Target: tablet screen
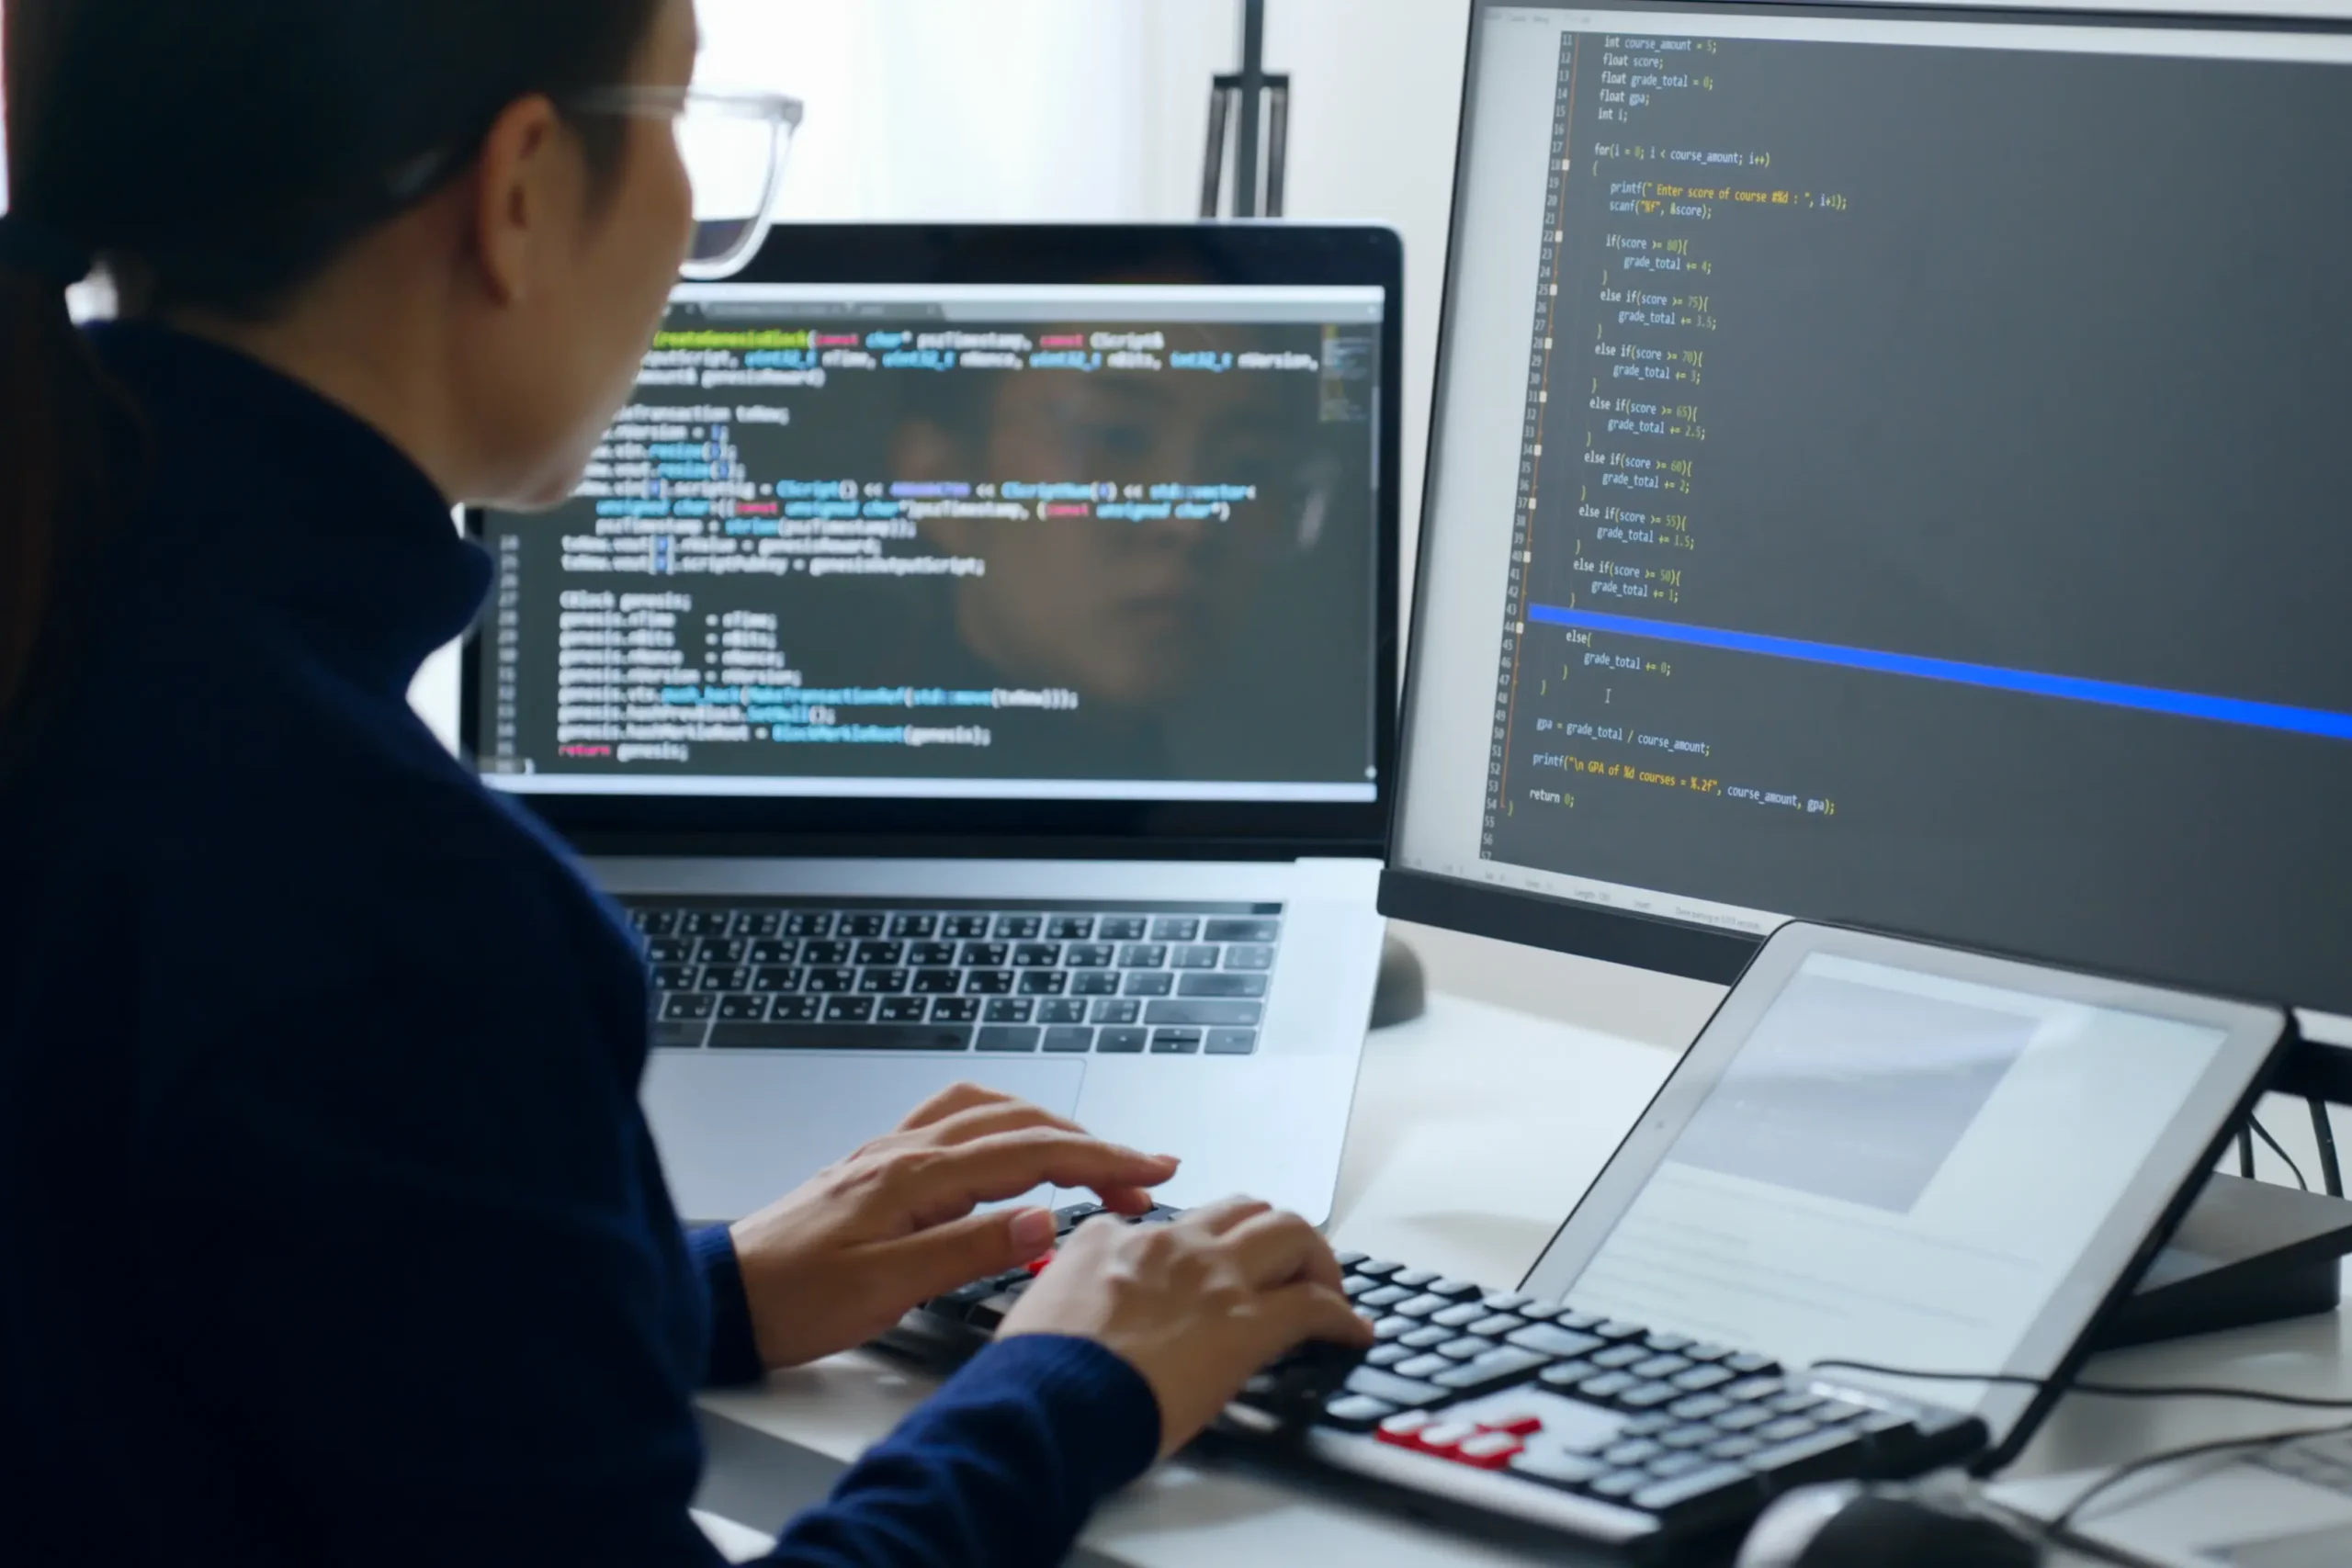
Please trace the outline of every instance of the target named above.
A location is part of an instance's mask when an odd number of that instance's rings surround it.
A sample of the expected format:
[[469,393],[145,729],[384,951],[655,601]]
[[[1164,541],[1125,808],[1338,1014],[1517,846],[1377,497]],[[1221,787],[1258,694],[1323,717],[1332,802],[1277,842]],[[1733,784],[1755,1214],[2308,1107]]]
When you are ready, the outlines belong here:
[[[1655,1167],[1565,1293],[1579,1307],[1774,1355],[1792,1367],[1835,1358],[1935,1370],[2019,1370],[2019,1354],[2064,1292],[2080,1290],[2084,1261],[2199,1093],[2232,1035],[2222,1027],[1815,951],[1804,955],[1664,1146]],[[1910,1391],[1946,1406],[1978,1406],[1986,1386],[1936,1382]]]

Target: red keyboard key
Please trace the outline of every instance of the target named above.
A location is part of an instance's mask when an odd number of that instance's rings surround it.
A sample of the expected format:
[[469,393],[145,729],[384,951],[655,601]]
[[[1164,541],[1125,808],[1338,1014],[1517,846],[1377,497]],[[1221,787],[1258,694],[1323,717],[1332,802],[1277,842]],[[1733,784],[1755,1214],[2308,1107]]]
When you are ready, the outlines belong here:
[[1487,1470],[1500,1470],[1506,1468],[1513,1457],[1522,1450],[1522,1445],[1517,1437],[1506,1432],[1486,1431],[1459,1442],[1447,1456],[1458,1462]]
[[1509,1434],[1518,1437],[1528,1436],[1543,1430],[1543,1419],[1537,1415],[1522,1412],[1506,1412],[1497,1416],[1479,1418],[1478,1425],[1486,1431]]

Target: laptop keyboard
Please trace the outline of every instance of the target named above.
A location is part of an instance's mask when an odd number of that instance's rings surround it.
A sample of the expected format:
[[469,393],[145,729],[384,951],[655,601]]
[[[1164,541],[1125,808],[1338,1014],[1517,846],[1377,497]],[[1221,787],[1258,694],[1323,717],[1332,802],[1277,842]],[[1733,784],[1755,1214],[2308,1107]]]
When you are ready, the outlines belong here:
[[931,903],[637,897],[623,900],[649,963],[654,996],[654,1044],[669,1049],[842,1049],[1174,1055],[1242,1055],[1256,1052],[1283,922],[1280,904]]
[[[1786,1371],[1769,1356],[1715,1344],[1381,1258],[1340,1253],[1346,1292],[1378,1338],[1358,1364],[1329,1378],[1302,1410],[1286,1362],[1276,1362],[1244,1390],[1237,1404],[1279,1412],[1288,1434],[1303,1427],[1342,1441],[1312,1450],[1327,1460],[1352,1450],[1418,1455],[1430,1464],[1407,1467],[1412,1487],[1446,1496],[1449,1475],[1468,1471],[1526,1483],[1529,1498],[1566,1495],[1654,1517],[1660,1534],[1709,1529],[1752,1517],[1776,1493],[1815,1480],[1912,1473],[1972,1454],[1985,1439],[1974,1416],[1843,1389]],[[1034,1280],[1037,1266],[979,1281],[928,1303],[920,1314],[947,1334],[989,1335]],[[1083,1204],[1057,1213],[1061,1233],[1103,1211]],[[1498,1506],[1492,1489],[1474,1494],[1473,1506]],[[1159,1208],[1140,1223],[1164,1222],[1173,1212]],[[1515,1511],[1527,1517],[1544,1518],[1541,1504]],[[1364,1466],[1395,1483],[1396,1472]]]

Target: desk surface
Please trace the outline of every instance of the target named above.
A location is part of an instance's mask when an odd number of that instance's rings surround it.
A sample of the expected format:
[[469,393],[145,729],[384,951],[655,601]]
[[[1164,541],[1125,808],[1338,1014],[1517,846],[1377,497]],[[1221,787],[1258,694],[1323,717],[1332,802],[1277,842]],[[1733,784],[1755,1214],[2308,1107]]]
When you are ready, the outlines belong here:
[[[1411,1260],[1504,1287],[1518,1282],[1676,1063],[1676,1051],[1440,993],[1423,1019],[1369,1037],[1330,1234],[1339,1246]],[[1080,1561],[1156,1568],[1295,1563],[1306,1553],[1390,1568],[1564,1561],[1556,1551],[1540,1557],[1414,1526],[1343,1499],[1312,1495],[1250,1474],[1181,1461],[1164,1466],[1109,1504],[1084,1535]],[[706,1395],[705,1408],[786,1444],[798,1462],[776,1472],[792,1478],[755,1491],[766,1517],[730,1506],[740,1524],[769,1528],[819,1498],[827,1481],[922,1398],[933,1382],[882,1357],[857,1351],[771,1378],[759,1389]],[[2105,1381],[2153,1383],[2188,1381],[2342,1395],[2352,1389],[2345,1314],[2101,1357],[2093,1374]],[[2075,1396],[2062,1404],[2008,1476],[2031,1477],[2111,1464],[2177,1444],[2290,1427],[2290,1412],[2208,1402],[2131,1402]],[[709,1527],[725,1550],[746,1556],[764,1547],[765,1536],[718,1521]]]

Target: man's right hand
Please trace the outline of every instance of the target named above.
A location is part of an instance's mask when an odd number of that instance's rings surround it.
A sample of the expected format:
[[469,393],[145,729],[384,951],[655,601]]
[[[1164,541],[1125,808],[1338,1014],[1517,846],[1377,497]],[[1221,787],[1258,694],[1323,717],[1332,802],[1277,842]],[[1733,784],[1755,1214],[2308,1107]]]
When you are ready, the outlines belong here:
[[1250,1375],[1302,1341],[1319,1338],[1356,1347],[1371,1343],[1372,1332],[1341,1293],[1342,1275],[1329,1246],[1303,1219],[1254,1201],[1235,1199],[1190,1211],[1171,1223],[1129,1225],[1105,1216],[1080,1225],[1000,1325],[998,1338],[1023,1334],[1064,1334],[1098,1342],[1137,1369],[1156,1395],[1161,1415],[1163,1456],[1181,1447],[1216,1417]]

